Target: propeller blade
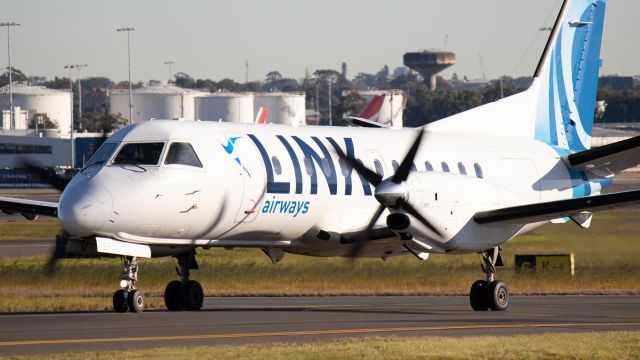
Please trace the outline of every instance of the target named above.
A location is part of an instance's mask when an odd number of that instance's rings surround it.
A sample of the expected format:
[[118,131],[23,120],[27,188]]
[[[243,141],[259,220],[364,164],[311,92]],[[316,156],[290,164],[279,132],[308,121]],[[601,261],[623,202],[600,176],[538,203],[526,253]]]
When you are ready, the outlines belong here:
[[48,169],[42,167],[24,159],[20,159],[18,162],[18,166],[26,169],[30,172],[36,174],[42,178],[48,183],[57,189],[62,192],[71,180],[71,178],[65,177],[58,175],[55,171]]
[[405,156],[391,180],[395,183],[399,184],[406,180],[411,170],[412,165],[415,157],[422,141],[422,138],[424,134],[424,129],[421,129],[418,134],[413,143],[411,147]]
[[355,246],[349,255],[350,258],[356,258],[360,256],[363,252],[369,239],[371,238],[371,232],[375,224],[383,212],[387,208],[383,205],[380,205],[377,209],[374,215],[367,226],[365,231],[364,236],[359,238]]
[[47,274],[51,276],[55,273],[58,260],[66,257],[66,247],[68,236],[67,232],[64,232],[56,236],[55,245],[51,254],[45,266]]
[[441,232],[425,218],[409,203],[403,199],[399,199],[398,204],[401,208],[416,218],[424,225],[437,235],[441,237],[443,236]]
[[340,148],[336,147],[336,151],[340,158],[347,162],[352,168],[356,170],[357,173],[361,175],[370,183],[376,187],[382,180],[381,176],[375,172],[369,169],[360,161],[352,157],[346,155]]

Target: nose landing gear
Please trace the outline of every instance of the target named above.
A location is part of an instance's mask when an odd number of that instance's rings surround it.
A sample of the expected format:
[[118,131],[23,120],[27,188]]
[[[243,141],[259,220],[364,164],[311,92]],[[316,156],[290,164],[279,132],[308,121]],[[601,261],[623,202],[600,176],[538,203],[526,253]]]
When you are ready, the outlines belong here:
[[170,282],[165,289],[164,298],[167,309],[171,311],[179,311],[183,310],[192,311],[197,311],[201,309],[203,305],[204,294],[202,287],[197,281],[189,280],[190,270],[199,268],[195,258],[195,250],[176,256],[179,266],[176,270],[181,280],[179,281],[175,280]]
[[128,256],[123,256],[123,267],[120,284],[121,288],[113,294],[113,307],[116,312],[123,313],[129,311],[139,313],[144,311],[145,305],[145,297],[143,292],[135,287],[135,284],[137,280],[138,266],[136,257]]
[[503,311],[507,309],[509,302],[509,293],[506,283],[500,280],[495,280],[495,266],[503,266],[499,251],[499,247],[481,253],[484,264],[482,268],[486,275],[488,280],[477,280],[472,286],[470,292],[470,299],[471,307],[476,311],[486,311],[490,309],[494,311]]

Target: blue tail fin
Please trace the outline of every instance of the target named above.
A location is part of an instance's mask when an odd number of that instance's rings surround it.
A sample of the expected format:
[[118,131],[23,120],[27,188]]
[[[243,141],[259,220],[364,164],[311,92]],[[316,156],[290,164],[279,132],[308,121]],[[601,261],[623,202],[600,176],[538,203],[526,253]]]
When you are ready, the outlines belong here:
[[590,148],[599,70],[601,66],[600,53],[606,0],[565,0],[562,7],[534,76],[538,93],[535,138],[554,146],[572,151],[580,151]]

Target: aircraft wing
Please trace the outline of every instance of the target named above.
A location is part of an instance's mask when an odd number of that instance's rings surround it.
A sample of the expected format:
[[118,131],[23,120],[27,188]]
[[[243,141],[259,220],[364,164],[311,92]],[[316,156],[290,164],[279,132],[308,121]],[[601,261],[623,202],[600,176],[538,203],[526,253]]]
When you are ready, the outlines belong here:
[[11,213],[18,213],[32,215],[40,215],[44,216],[57,217],[58,209],[58,203],[45,201],[0,197],[0,211]]
[[566,156],[562,159],[574,168],[581,171],[597,172],[601,175],[609,175],[618,173],[626,169],[640,164],[640,135],[629,139],[592,149]]
[[477,223],[484,224],[498,223],[525,224],[552,220],[567,217],[575,216],[583,212],[595,212],[608,210],[625,207],[634,204],[640,203],[640,190],[634,190],[603,195],[591,196],[574,199],[563,200],[531,204],[504,208],[480,212],[476,213],[473,218]]

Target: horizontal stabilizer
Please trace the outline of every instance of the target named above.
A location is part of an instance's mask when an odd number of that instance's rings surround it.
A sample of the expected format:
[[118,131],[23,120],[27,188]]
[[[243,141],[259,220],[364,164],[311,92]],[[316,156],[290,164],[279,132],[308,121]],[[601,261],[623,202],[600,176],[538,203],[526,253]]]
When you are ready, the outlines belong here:
[[562,158],[575,169],[582,171],[597,172],[599,176],[615,174],[640,164],[640,135],[629,139],[599,147],[569,155]]
[[571,199],[547,202],[517,206],[480,212],[476,213],[473,218],[478,223],[483,224],[498,223],[525,224],[552,220],[558,218],[571,217],[583,212],[595,212],[609,210],[628,206],[633,204],[640,203],[640,190],[631,191]]
[[390,126],[363,118],[357,117],[347,117],[347,120],[351,122],[352,125],[363,127],[382,128],[387,128]]

